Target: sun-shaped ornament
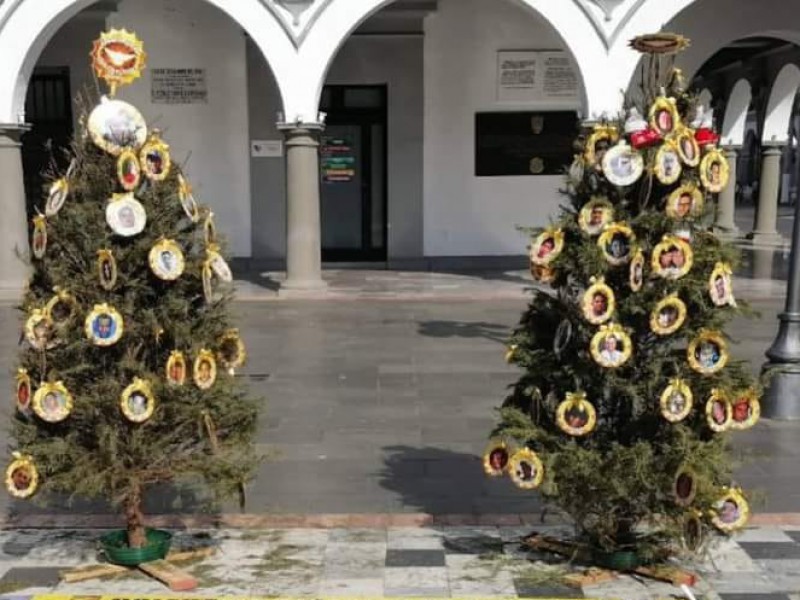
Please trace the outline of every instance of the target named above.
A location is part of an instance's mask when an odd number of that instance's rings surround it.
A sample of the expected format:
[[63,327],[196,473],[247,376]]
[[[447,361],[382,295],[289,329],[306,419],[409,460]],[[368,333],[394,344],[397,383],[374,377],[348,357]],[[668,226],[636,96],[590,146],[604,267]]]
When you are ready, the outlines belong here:
[[122,29],[113,29],[102,33],[99,39],[95,40],[90,56],[92,60],[92,65],[97,77],[106,81],[110,88],[110,95],[115,96],[117,87],[130,84],[140,76],[145,65],[146,57],[142,42],[138,39],[135,33]]

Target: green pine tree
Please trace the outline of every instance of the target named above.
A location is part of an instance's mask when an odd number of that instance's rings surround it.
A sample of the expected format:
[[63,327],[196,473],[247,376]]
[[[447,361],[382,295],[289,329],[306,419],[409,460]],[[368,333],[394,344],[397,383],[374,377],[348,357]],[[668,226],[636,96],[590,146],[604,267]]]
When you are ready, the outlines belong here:
[[[521,487],[537,487],[545,499],[571,516],[583,541],[602,551],[633,549],[650,558],[684,543],[693,548],[715,524],[725,530],[741,526],[749,509],[732,484],[727,430],[747,428],[758,418],[758,388],[744,363],[724,359],[732,344],[722,330],[731,317],[748,312],[745,304],[734,302],[726,266],[736,266],[737,251],[719,239],[709,228],[721,164],[707,123],[686,91],[669,55],[652,53],[643,68],[642,93],[619,120],[597,124],[576,141],[580,152],[568,175],[565,194],[569,202],[550,229],[532,231],[532,273],[552,290],[538,289],[511,338],[508,359],[524,371],[501,407],[494,442],[484,461],[490,474],[509,473]],[[636,178],[637,156],[642,158],[643,172]],[[517,456],[505,459],[516,448],[523,448]],[[650,37],[637,42],[645,47]],[[682,173],[674,179],[678,163]]]
[[[38,476],[37,496],[43,500],[61,494],[85,498],[102,498],[124,511],[130,547],[141,547],[146,541],[142,503],[145,492],[160,484],[205,483],[221,498],[242,492],[257,463],[253,442],[259,406],[233,372],[244,357],[230,316],[231,293],[209,209],[202,207],[192,214],[192,195],[179,166],[173,162],[167,176],[166,153],[142,152],[142,129],[111,132],[105,141],[134,151],[123,159],[99,147],[87,131],[81,131],[72,146],[70,171],[53,178],[49,206],[41,206],[38,221],[46,226],[47,244],[35,229],[33,238],[32,275],[20,309],[25,313],[28,340],[19,356],[18,410],[12,426],[16,455],[31,460]],[[137,169],[144,171],[132,194],[146,210],[146,227],[136,235],[119,235],[106,220],[108,202],[134,183]],[[155,246],[164,240],[175,242],[185,258],[185,270],[172,281],[155,275],[158,269],[169,274],[180,259],[179,255],[164,256]],[[32,494],[31,471],[9,469],[7,487],[20,498]],[[168,381],[167,365],[174,352],[182,352],[185,364],[170,362],[172,381]],[[117,211],[118,227],[130,226],[131,212]],[[157,176],[151,180],[144,172],[149,166]],[[60,211],[58,192],[67,194]],[[122,322],[108,321],[116,310]],[[205,390],[215,369],[217,379]],[[103,104],[120,108],[117,99]],[[24,389],[26,374],[33,389]]]

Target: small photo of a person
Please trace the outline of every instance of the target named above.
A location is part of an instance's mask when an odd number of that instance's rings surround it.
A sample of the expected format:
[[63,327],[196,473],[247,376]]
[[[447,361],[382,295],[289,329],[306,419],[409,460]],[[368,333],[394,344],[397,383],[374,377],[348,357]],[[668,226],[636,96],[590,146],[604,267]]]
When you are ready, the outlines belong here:
[[703,341],[698,346],[695,352],[695,357],[700,365],[705,368],[712,368],[720,361],[720,350],[716,343],[709,341]]
[[726,422],[727,418],[727,413],[725,404],[722,401],[716,400],[712,404],[712,420],[718,425],[722,425]]
[[128,397],[128,407],[132,415],[137,416],[141,416],[145,414],[147,410],[147,398],[140,392],[135,391]]
[[523,482],[531,481],[536,477],[536,471],[533,466],[529,462],[525,461],[519,461],[516,473],[520,480],[525,481]]
[[37,321],[33,328],[33,334],[34,338],[38,344],[44,344],[48,339],[51,333],[50,328],[46,321],[43,319],[38,321]]
[[740,516],[740,511],[738,505],[731,499],[726,499],[721,505],[719,512],[719,517],[722,522],[726,524],[732,524],[739,520]]
[[580,429],[586,426],[589,420],[588,412],[576,406],[572,406],[565,412],[565,419],[570,428],[576,429]]
[[152,174],[157,175],[161,175],[163,172],[163,158],[159,151],[152,151],[147,154],[146,159],[148,169]]
[[112,277],[112,267],[110,261],[104,260],[101,265],[102,276],[105,281],[111,281]]
[[601,350],[600,354],[603,360],[608,363],[613,364],[621,362],[623,358],[623,345],[621,340],[615,335],[608,335],[601,341]]
[[541,259],[545,258],[552,253],[555,248],[555,241],[553,237],[548,237],[542,241],[537,252],[537,257]]
[[693,477],[686,473],[682,473],[677,477],[675,488],[677,496],[681,499],[685,499],[691,496],[694,485]]
[[660,110],[657,116],[657,124],[659,129],[663,132],[668,132],[672,130],[674,122],[671,113],[667,110]]
[[117,214],[120,224],[123,228],[128,229],[135,227],[135,216],[132,208],[126,205],[120,208]]
[[162,268],[165,273],[171,273],[174,267],[174,257],[171,251],[165,250],[160,253],[160,259]]
[[678,164],[678,158],[674,153],[670,152],[665,152],[662,156],[662,160],[661,165],[663,176],[666,178],[672,178],[675,174]]
[[659,264],[663,273],[669,275],[679,275],[685,263],[685,256],[682,250],[677,245],[671,245],[659,255]]
[[605,218],[605,211],[603,207],[599,206],[593,206],[590,211],[588,222],[589,227],[596,229],[600,227],[604,224]]
[[610,242],[607,247],[607,251],[614,259],[622,259],[630,252],[630,244],[628,239],[624,234],[618,233],[613,235]]
[[675,306],[667,305],[662,308],[658,314],[658,325],[663,328],[668,328],[674,325],[678,318],[678,310]]
[[691,140],[691,139],[687,137],[683,137],[681,141],[681,145],[682,151],[685,157],[688,161],[692,161],[696,158],[694,145]]
[[599,292],[595,292],[591,301],[591,312],[594,317],[602,317],[608,312],[608,299],[605,293]]
[[99,339],[106,340],[112,338],[116,331],[116,323],[111,315],[103,313],[98,315],[95,319],[92,327],[94,335]]
[[14,488],[19,491],[23,491],[28,490],[32,482],[32,475],[27,467],[18,467],[11,472],[11,477]]
[[686,398],[683,394],[678,391],[674,391],[669,397],[667,401],[667,409],[670,414],[677,415],[681,414],[685,410],[687,402]]
[[719,274],[714,281],[714,289],[718,300],[722,302],[727,299],[727,288],[726,284],[725,277]]
[[693,203],[693,198],[691,193],[687,191],[688,192],[684,192],[680,195],[675,203],[675,213],[679,218],[683,218],[689,215],[692,209]]
[[42,406],[43,410],[46,414],[55,415],[59,414],[63,408],[63,400],[60,394],[53,392],[48,392],[45,396],[42,402]]
[[505,469],[508,463],[509,458],[508,453],[505,449],[501,448],[497,448],[492,450],[489,456],[489,464],[493,470],[498,471]]
[[34,233],[33,240],[33,246],[35,251],[39,252],[44,248],[45,244],[45,235],[42,231],[38,230]]
[[603,158],[610,147],[610,140],[608,139],[604,138],[599,140],[595,143],[594,150],[595,161],[598,166],[602,165]]
[[732,419],[738,423],[746,422],[752,415],[752,406],[748,399],[744,398],[739,400],[733,405],[732,414]]
[[715,161],[710,164],[708,177],[711,184],[718,187],[721,183],[721,164],[717,161]]
[[627,154],[621,154],[611,159],[611,171],[619,178],[624,179],[632,176],[634,169],[633,161],[631,156]]
[[641,283],[643,279],[643,265],[638,261],[633,267],[632,281],[637,285]]
[[180,361],[176,360],[171,363],[170,368],[169,374],[170,378],[174,381],[181,381],[184,377],[184,365]]
[[211,383],[212,374],[211,363],[206,360],[202,360],[198,366],[198,381],[203,384]]
[[23,406],[27,405],[30,399],[30,389],[27,384],[19,385],[17,393],[17,401],[19,405]]

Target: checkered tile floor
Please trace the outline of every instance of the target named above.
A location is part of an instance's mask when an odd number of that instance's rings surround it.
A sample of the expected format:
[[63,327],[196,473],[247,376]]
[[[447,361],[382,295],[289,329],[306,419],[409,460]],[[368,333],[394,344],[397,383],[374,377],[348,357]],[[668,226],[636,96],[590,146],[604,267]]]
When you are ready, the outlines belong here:
[[[563,576],[580,568],[553,556],[528,553],[518,543],[532,528],[476,527],[446,527],[438,528],[220,530],[208,532],[181,532],[174,543],[182,548],[212,544],[219,549],[213,557],[183,568],[199,579],[204,596],[318,596],[383,597],[398,596],[461,597],[470,596],[493,597],[621,598],[627,600],[645,600],[681,596],[679,589],[663,583],[625,576],[580,589],[563,584]],[[704,561],[690,565],[702,577],[694,595],[707,600],[800,600],[800,530],[763,528],[747,530],[734,540],[721,538]],[[25,530],[0,532],[0,593],[17,595],[51,593],[70,594],[163,594],[166,588],[135,571],[111,580],[64,584],[58,582],[58,571],[66,567],[96,562],[96,531],[59,531]],[[551,535],[566,534],[561,528],[538,529]]]

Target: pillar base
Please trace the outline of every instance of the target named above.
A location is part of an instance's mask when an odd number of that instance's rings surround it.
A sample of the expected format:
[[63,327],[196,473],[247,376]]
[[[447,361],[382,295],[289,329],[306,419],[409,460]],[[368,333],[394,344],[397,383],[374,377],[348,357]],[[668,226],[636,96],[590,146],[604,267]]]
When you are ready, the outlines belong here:
[[768,362],[763,367],[763,371],[775,369],[770,379],[761,403],[761,413],[763,417],[778,420],[800,420],[800,364],[788,363],[784,364]]
[[759,245],[780,247],[785,245],[787,241],[782,235],[776,232],[763,232],[753,231],[749,237],[754,245]]
[[328,285],[327,282],[321,279],[292,279],[290,278],[280,283],[279,294],[286,292],[324,291],[328,289]]

